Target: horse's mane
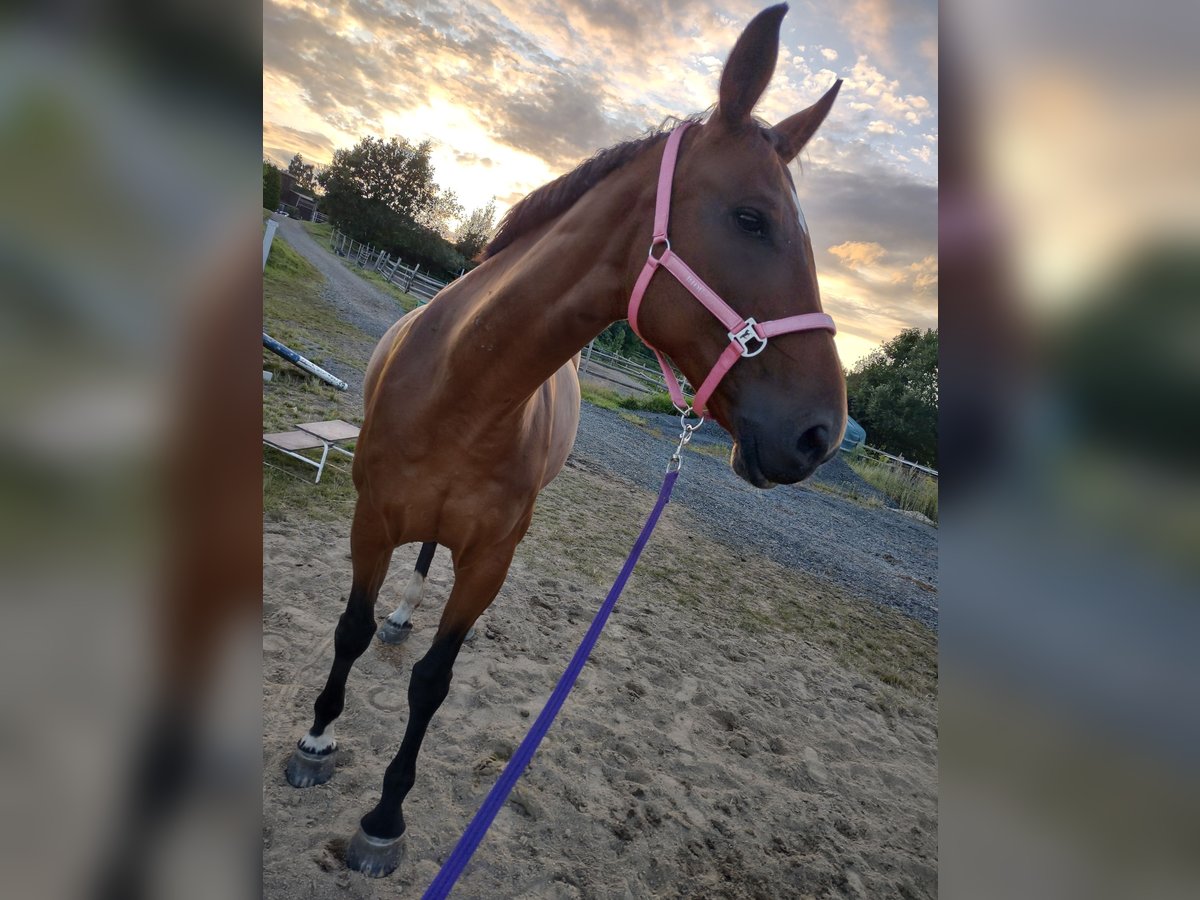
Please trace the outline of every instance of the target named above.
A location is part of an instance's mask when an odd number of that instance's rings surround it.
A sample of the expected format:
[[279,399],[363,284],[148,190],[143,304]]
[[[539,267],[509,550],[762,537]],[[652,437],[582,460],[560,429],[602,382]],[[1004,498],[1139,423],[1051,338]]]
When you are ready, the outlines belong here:
[[574,205],[584,194],[612,172],[624,166],[644,149],[663,139],[676,127],[685,121],[697,124],[706,119],[710,110],[683,118],[669,117],[656,128],[652,128],[640,137],[601,150],[569,172],[533,191],[508,210],[499,224],[497,232],[481,254],[481,260],[492,257],[523,235],[560,215]]

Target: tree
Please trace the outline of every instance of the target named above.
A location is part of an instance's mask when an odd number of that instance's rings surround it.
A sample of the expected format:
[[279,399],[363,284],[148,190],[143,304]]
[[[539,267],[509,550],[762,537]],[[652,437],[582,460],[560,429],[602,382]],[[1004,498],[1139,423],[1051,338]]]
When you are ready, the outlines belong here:
[[449,277],[456,277],[467,261],[442,236],[448,220],[460,216],[462,211],[452,192],[443,192],[435,182],[430,155],[433,143],[427,141],[415,146],[400,138],[385,140],[367,136],[352,148],[335,150],[332,163],[318,174],[317,181],[324,190],[321,206],[335,224],[358,240],[399,254],[407,261],[429,266]]
[[906,329],[860,362],[847,377],[849,413],[867,430],[869,443],[881,449],[917,462],[937,466],[938,370],[938,330]]
[[427,141],[415,146],[400,138],[393,138],[389,141],[367,136],[352,148],[335,150],[332,163],[320,173],[320,184],[325,190],[324,209],[334,218],[376,207],[392,212],[413,223],[421,223],[423,219],[437,218],[435,211],[440,191],[433,179],[433,171],[430,159],[431,143]]
[[297,188],[308,193],[312,193],[316,184],[313,164],[304,163],[301,153],[296,153],[289,163],[287,171],[295,180]]
[[271,163],[263,160],[263,207],[273,212],[279,207],[281,195],[281,171]]
[[492,198],[485,207],[476,209],[460,223],[456,234],[455,247],[466,259],[471,260],[477,256],[486,244],[494,228],[495,210],[495,198]]
[[452,218],[460,218],[463,213],[462,205],[458,203],[456,195],[451,191],[445,191],[437,194],[433,199],[418,215],[416,219],[418,224],[444,237],[448,230],[448,220]]

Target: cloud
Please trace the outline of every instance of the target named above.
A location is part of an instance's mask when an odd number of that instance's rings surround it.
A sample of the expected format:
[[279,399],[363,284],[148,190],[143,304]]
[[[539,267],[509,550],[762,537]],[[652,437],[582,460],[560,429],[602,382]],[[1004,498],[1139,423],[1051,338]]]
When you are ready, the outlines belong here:
[[857,270],[875,263],[887,254],[886,248],[875,242],[864,242],[848,241],[835,246],[828,247],[829,253],[836,257],[848,268],[852,270]]
[[935,77],[938,70],[939,62],[939,44],[936,36],[932,36],[924,39],[918,44],[918,51],[921,57],[927,60],[930,65],[930,71]]
[[884,59],[892,59],[890,37],[894,22],[893,7],[891,0],[843,0],[840,10],[841,19],[855,43],[872,55]]
[[476,154],[462,151],[454,150],[453,152],[455,160],[466,165],[478,165],[490,169],[496,164],[490,157],[482,157]]
[[867,101],[875,112],[889,118],[902,119],[912,124],[917,124],[932,116],[929,100],[922,95],[902,94],[898,80],[889,78],[867,60],[867,56],[860,56],[846,77],[845,88],[851,96],[862,98],[858,102]]
[[[501,210],[550,177],[567,170],[596,149],[636,135],[668,114],[698,112],[712,104],[722,63],[748,18],[763,5],[744,0],[718,7],[685,0],[489,0],[471,5],[462,0],[332,0],[319,6],[300,0],[266,0],[264,7],[264,100],[274,121],[264,121],[264,150],[285,160],[297,151],[316,162],[365,135],[419,139],[427,133],[439,138],[438,180],[465,198],[495,196]],[[904,66],[929,70],[929,0],[846,0],[859,17],[846,34],[815,35],[807,24],[788,31],[779,69],[759,111],[774,122],[812,103],[841,74],[848,82],[829,120],[805,152],[805,172],[796,180],[817,245],[818,274],[832,277],[832,299],[876,330],[907,315],[924,320],[936,315],[936,187],[920,179],[929,169],[907,172],[871,144],[880,135],[927,132],[922,149],[903,151],[932,162],[936,152],[936,88]],[[855,65],[844,64],[824,40],[837,44]],[[875,246],[883,255],[872,258],[861,248]]]
[[842,0],[838,5],[838,16],[855,47],[890,66],[901,65],[913,46],[928,61],[932,55],[933,71],[936,75],[937,33],[938,5],[930,0]]
[[298,129],[272,122],[264,122],[263,131],[264,150],[276,161],[282,161],[285,165],[295,153],[300,152],[307,161],[325,164],[331,160],[334,149],[333,143],[326,134]]
[[918,294],[925,295],[935,292],[938,282],[938,258],[934,255],[930,255],[917,262],[910,265],[895,279],[897,283],[909,286]]
[[842,145],[827,145],[823,164],[807,167],[795,183],[811,231],[819,281],[827,309],[847,330],[874,341],[886,341],[904,327],[936,327],[937,315],[937,272],[938,202],[936,186],[884,162],[877,152],[861,142]]

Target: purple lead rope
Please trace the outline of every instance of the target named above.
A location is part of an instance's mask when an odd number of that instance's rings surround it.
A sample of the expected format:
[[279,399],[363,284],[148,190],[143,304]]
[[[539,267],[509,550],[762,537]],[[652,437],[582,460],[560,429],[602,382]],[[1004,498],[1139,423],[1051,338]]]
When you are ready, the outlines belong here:
[[657,522],[668,501],[678,474],[677,470],[667,472],[657,501],[617,579],[597,613],[581,643],[539,715],[424,895],[422,900],[440,900],[448,895],[519,778],[531,760],[572,688],[597,641]]

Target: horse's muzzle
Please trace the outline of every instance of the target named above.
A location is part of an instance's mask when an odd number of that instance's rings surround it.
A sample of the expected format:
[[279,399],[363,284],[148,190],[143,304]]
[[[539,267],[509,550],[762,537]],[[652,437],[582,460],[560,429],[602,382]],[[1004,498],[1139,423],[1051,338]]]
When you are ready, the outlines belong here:
[[782,484],[791,484],[799,482],[810,476],[815,469],[836,454],[842,429],[834,427],[834,423],[822,421],[806,422],[798,428],[750,429],[738,429],[730,466],[737,475],[755,487],[766,489]]

